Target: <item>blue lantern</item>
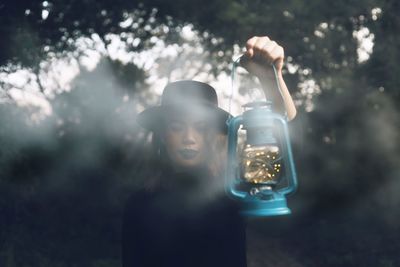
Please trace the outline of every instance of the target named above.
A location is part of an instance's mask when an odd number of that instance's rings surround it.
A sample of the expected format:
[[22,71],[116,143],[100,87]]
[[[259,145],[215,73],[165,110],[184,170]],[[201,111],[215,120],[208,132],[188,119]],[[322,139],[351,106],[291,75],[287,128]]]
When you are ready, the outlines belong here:
[[[243,114],[228,120],[228,164],[226,172],[226,185],[227,193],[233,197],[241,200],[242,206],[242,214],[248,216],[272,216],[290,214],[291,212],[287,205],[286,199],[286,195],[295,191],[297,187],[297,181],[295,167],[290,142],[286,118],[278,114],[272,112],[272,101],[256,101],[244,105],[244,110]],[[245,140],[242,145],[238,145],[238,132],[240,128],[245,131]]]

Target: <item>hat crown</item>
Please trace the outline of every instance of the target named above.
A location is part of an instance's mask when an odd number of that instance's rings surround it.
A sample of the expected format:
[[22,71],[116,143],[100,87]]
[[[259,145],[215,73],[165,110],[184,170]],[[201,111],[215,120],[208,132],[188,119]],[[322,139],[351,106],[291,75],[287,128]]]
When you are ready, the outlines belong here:
[[230,116],[230,114],[224,110],[218,107],[218,99],[215,89],[211,86],[205,83],[189,80],[182,80],[180,81],[172,82],[165,87],[161,98],[161,106],[150,107],[138,114],[137,120],[140,125],[150,130],[155,131],[159,130],[163,118],[171,112],[190,112],[195,115],[206,116],[212,121],[221,132],[225,133],[227,132],[226,121]]
[[170,83],[164,89],[161,99],[161,105],[180,105],[203,104],[210,105],[218,107],[218,100],[217,95],[214,88],[208,84],[196,81],[188,80],[183,80]]

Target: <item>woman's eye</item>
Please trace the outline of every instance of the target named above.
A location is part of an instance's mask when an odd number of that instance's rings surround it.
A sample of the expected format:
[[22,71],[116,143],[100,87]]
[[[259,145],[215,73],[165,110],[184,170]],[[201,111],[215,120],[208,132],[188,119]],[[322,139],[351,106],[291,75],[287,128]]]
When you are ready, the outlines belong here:
[[169,124],[169,128],[173,131],[182,131],[184,129],[184,125],[182,123],[178,122],[172,122]]
[[198,132],[200,132],[204,133],[206,131],[207,127],[205,123],[200,123],[196,125],[195,128]]

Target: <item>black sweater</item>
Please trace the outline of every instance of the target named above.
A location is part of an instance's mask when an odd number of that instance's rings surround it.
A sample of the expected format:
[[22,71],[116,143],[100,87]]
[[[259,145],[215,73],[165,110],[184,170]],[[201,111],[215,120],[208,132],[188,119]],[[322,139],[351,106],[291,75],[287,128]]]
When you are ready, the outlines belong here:
[[224,195],[223,191],[210,189],[210,181],[198,183],[193,187],[191,183],[182,186],[182,181],[191,181],[195,178],[184,175],[169,174],[162,177],[163,181],[168,181],[169,186],[165,186],[153,191],[142,190],[134,193],[126,204],[123,223],[122,250],[123,267],[198,267],[246,267],[246,245],[245,228],[243,219],[238,213],[238,204]]

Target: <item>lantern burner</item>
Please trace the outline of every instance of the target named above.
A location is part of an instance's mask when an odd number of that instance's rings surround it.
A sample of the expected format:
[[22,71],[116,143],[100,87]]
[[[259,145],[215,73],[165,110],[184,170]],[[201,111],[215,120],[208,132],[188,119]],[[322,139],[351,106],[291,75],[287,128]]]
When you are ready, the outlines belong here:
[[270,186],[262,186],[260,187],[255,187],[251,188],[249,192],[251,194],[249,195],[255,196],[259,194],[263,193],[264,190],[272,190],[272,187]]

